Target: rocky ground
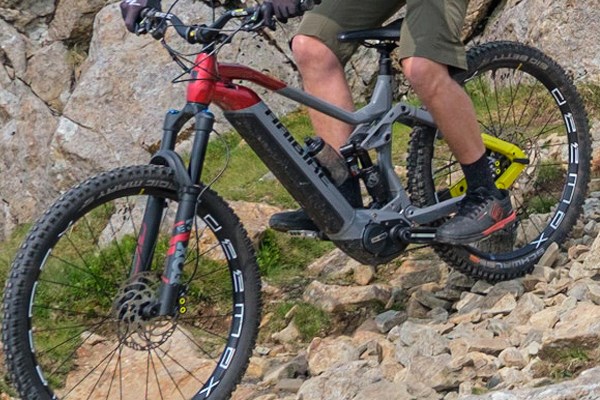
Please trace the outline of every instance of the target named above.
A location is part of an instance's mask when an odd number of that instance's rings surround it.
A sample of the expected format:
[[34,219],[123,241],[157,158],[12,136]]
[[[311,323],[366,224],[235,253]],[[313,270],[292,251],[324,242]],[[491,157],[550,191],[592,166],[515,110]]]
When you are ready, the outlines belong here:
[[[304,289],[303,299],[334,315],[362,307],[374,310],[373,304],[387,304],[384,309],[343,334],[314,339],[309,343],[302,343],[297,329],[292,322],[280,332],[274,334],[257,348],[243,383],[234,395],[234,400],[319,399],[493,399],[563,399],[600,398],[600,368],[592,369],[600,360],[600,262],[600,238],[596,239],[600,226],[600,192],[592,192],[584,207],[585,218],[563,249],[553,245],[529,276],[492,285],[483,281],[476,281],[450,269],[430,253],[414,252],[397,269],[387,266],[376,271],[346,258],[336,250],[312,264],[306,272],[315,279]],[[267,301],[280,301],[287,296],[267,284]],[[292,320],[293,310],[287,317]]]

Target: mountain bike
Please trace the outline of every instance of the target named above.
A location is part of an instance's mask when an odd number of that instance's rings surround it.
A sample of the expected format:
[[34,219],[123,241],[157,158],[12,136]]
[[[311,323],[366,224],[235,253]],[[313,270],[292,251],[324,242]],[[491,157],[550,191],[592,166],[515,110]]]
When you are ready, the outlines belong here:
[[[189,80],[185,107],[166,112],[161,147],[148,164],[119,168],[91,178],[69,190],[35,223],[17,255],[5,288],[3,338],[10,377],[22,397],[29,399],[74,398],[222,399],[228,397],[243,376],[253,350],[261,316],[261,284],[254,249],[235,212],[203,180],[203,167],[215,118],[208,107],[213,104],[221,108],[228,121],[314,221],[326,238],[362,264],[383,264],[399,256],[410,244],[431,245],[450,266],[474,277],[494,281],[516,278],[529,272],[551,243],[562,243],[580,215],[589,178],[590,148],[586,113],[576,89],[558,64],[536,49],[509,41],[479,45],[468,51],[468,70],[454,76],[470,95],[476,107],[490,167],[498,187],[510,189],[518,221],[484,240],[455,247],[435,242],[435,228],[455,211],[467,188],[463,175],[426,109],[407,101],[393,103],[393,76],[391,54],[397,44],[401,19],[378,29],[344,32],[338,39],[373,47],[379,54],[378,76],[369,103],[353,112],[347,112],[247,66],[217,62],[218,53],[237,33],[262,30],[264,23],[259,7],[228,11],[210,25],[185,25],[175,14],[149,11],[145,20],[152,35],[160,40],[169,26],[188,42],[203,45],[190,65],[182,55],[166,46]],[[255,92],[236,81],[248,81],[356,127],[341,152],[347,172],[362,182],[366,206],[354,208],[336,187],[332,166],[322,165],[312,143],[301,145]],[[392,145],[395,124],[411,126],[406,178],[396,173]],[[174,150],[178,133],[186,122],[193,120],[195,133],[188,163]],[[239,21],[233,30],[224,29],[230,21]]]

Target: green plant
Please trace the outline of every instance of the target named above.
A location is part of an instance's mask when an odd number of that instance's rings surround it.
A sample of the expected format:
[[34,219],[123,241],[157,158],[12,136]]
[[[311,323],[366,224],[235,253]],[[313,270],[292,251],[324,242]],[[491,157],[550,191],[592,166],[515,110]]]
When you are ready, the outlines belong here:
[[557,347],[549,347],[542,350],[539,354],[540,362],[534,366],[534,371],[535,377],[548,376],[555,380],[560,380],[575,377],[579,372],[596,364],[600,358],[597,345],[593,343],[570,343]]
[[[266,330],[270,333],[278,332],[285,328],[292,321],[300,333],[300,338],[307,343],[315,337],[326,335],[331,328],[332,322],[328,313],[310,304],[302,302],[287,301],[277,304],[272,312],[273,315]],[[287,318],[288,313],[293,309],[292,315]]]

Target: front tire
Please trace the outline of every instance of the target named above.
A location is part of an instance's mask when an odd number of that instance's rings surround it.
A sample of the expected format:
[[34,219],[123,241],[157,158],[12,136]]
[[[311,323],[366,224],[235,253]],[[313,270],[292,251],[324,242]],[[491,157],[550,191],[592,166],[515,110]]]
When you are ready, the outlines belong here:
[[[153,399],[223,399],[228,397],[242,377],[254,346],[260,319],[260,280],[253,248],[239,220],[225,202],[210,189],[204,188],[198,206],[181,281],[185,286],[185,295],[179,298],[180,313],[175,316],[149,320],[138,312],[155,294],[159,284],[178,200],[177,185],[170,168],[155,166],[136,166],[119,169],[99,175],[70,190],[56,202],[32,228],[16,257],[6,285],[4,303],[3,339],[10,376],[22,397],[28,399],[78,398]],[[148,195],[162,199],[166,204],[150,271],[129,276],[138,238],[143,234],[142,217]]]

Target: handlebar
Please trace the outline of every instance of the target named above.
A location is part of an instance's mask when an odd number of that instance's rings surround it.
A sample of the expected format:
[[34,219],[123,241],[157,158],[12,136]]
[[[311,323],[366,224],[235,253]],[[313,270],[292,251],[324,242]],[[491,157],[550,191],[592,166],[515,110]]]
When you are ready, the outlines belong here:
[[[226,12],[210,25],[185,25],[176,15],[149,8],[142,10],[141,14],[143,23],[147,26],[146,31],[152,34],[155,39],[162,38],[167,27],[165,21],[169,21],[178,34],[190,44],[210,44],[221,35],[220,30],[231,20],[235,18],[247,18],[241,30],[250,31],[255,31],[261,29],[266,26],[274,29],[273,5],[269,1],[256,6],[231,10]],[[313,8],[315,4],[313,0],[301,0],[300,5],[300,9],[302,13]]]

